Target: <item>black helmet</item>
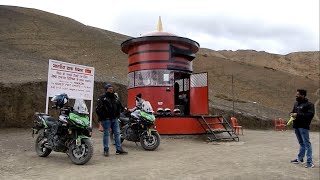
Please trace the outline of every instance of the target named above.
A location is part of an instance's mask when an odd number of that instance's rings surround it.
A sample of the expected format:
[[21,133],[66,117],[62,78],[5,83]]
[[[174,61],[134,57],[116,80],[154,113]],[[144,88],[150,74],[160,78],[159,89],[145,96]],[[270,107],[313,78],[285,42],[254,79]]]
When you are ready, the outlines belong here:
[[55,107],[58,108],[62,108],[67,102],[68,104],[68,101],[69,99],[67,94],[63,93],[62,94],[54,95],[51,100],[51,101],[55,103]]
[[142,98],[142,94],[140,93],[136,95],[136,100],[138,101]]

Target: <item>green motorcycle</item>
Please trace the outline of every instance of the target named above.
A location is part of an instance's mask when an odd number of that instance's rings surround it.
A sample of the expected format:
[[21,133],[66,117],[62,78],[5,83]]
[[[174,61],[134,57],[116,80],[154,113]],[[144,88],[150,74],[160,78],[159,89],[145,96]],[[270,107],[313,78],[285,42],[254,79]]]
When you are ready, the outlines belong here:
[[144,111],[142,110],[138,110],[135,112],[126,112],[122,113],[120,119],[119,117],[120,131],[120,135],[121,141],[126,140],[136,142],[140,142],[141,146],[146,150],[151,151],[157,149],[160,144],[160,136],[154,126],[155,121],[155,117],[153,113]]
[[74,164],[82,165],[88,162],[91,158],[93,154],[93,146],[90,138],[92,134],[92,129],[90,125],[89,117],[85,114],[80,113],[77,111],[75,111],[73,107],[66,107],[64,106],[68,100],[68,96],[65,94],[59,94],[61,95],[54,96],[51,101],[56,102],[56,105],[52,108],[60,109],[60,114],[58,120],[44,113],[40,113],[36,112],[34,118],[32,131],[34,132],[31,135],[38,134],[35,145],[35,149],[38,156],[42,157],[46,157],[53,151],[66,153]]

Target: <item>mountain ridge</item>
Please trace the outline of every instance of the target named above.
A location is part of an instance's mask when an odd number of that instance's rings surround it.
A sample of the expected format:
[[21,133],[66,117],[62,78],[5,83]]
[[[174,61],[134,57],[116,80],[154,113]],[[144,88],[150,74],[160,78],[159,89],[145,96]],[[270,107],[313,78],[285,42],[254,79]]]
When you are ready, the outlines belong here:
[[[131,37],[99,28],[87,26],[69,18],[33,9],[8,6],[0,6],[0,86],[10,87],[10,83],[14,89],[19,84],[47,81],[48,60],[53,59],[95,67],[95,82],[109,82],[121,84],[122,89],[127,84],[127,55],[121,51],[121,43]],[[291,109],[295,98],[295,89],[304,88],[308,90],[308,98],[315,103],[319,96],[315,93],[319,87],[319,52],[294,52],[283,55],[274,54],[252,50],[224,51],[217,51],[201,48],[193,61],[193,68],[195,73],[202,72],[209,72],[209,101],[220,108],[232,107],[230,99],[237,99],[235,111],[240,112],[247,111],[254,114],[271,118],[286,116]],[[0,97],[0,99],[10,101],[7,97]],[[124,88],[121,95],[126,96]],[[30,92],[31,97],[35,92]],[[230,81],[233,77],[234,82]]]

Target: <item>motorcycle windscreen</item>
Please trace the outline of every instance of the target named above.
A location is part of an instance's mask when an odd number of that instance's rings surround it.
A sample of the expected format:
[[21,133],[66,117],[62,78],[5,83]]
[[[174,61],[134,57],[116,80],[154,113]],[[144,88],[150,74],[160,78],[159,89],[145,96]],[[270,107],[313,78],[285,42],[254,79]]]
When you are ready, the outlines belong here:
[[205,115],[209,114],[208,95],[208,76],[207,72],[205,73],[192,74],[190,77],[190,114],[195,115]]

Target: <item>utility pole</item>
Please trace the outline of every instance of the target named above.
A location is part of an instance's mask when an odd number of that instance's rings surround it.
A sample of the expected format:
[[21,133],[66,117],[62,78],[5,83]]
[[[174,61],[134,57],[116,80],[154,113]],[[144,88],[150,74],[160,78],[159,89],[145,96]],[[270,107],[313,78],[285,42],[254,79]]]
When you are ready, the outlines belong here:
[[233,72],[232,74],[232,79],[231,77],[232,83],[232,105],[233,117],[235,117],[234,108],[234,85]]

